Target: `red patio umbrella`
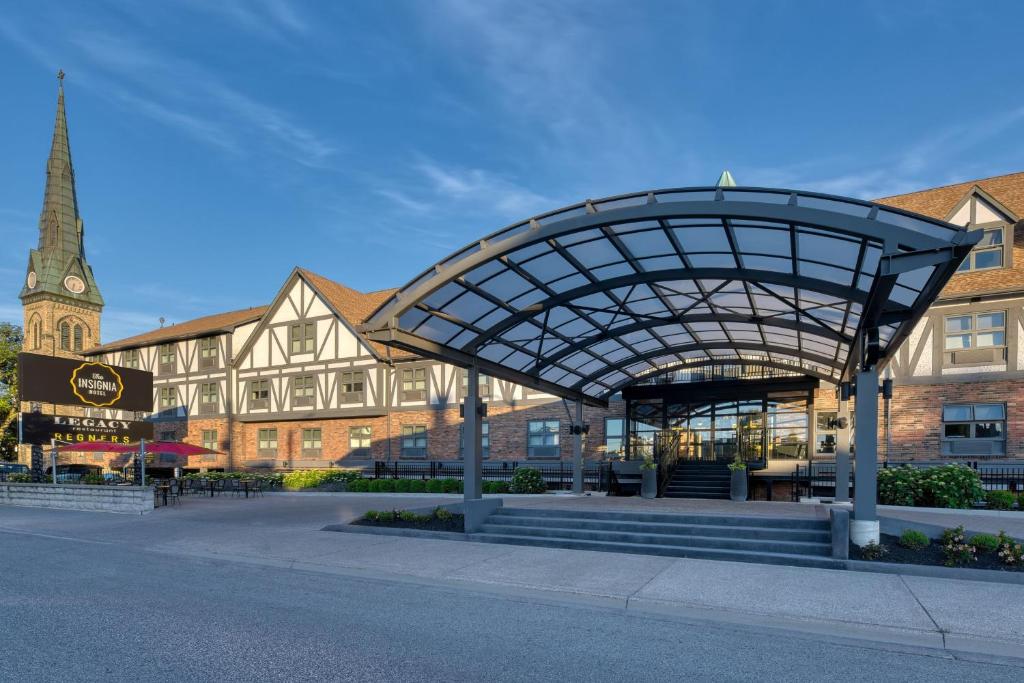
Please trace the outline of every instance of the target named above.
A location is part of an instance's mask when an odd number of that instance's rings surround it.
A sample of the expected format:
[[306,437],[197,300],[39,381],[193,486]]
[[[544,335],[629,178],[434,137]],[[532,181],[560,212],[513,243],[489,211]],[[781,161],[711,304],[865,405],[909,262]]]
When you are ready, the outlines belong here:
[[[183,442],[173,441],[146,441],[144,445],[146,453],[155,454],[169,454],[182,456],[218,454],[221,452]],[[129,445],[129,450],[135,451],[139,451],[139,443]]]
[[138,452],[139,448],[138,444],[128,444],[109,442],[94,441],[90,442],[73,443],[62,445],[58,447],[58,452],[115,452],[119,453]]

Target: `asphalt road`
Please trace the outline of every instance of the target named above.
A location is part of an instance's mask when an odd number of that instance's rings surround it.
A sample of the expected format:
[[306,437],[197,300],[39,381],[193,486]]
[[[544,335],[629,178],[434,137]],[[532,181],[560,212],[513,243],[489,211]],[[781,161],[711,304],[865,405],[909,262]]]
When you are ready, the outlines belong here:
[[343,680],[453,681],[732,680],[884,680],[917,681],[953,680],[1018,681],[1024,679],[1024,662],[953,658],[946,654],[817,641],[808,636],[761,632],[701,622],[673,620],[603,609],[550,604],[405,583],[304,572],[225,561],[171,556],[118,545],[0,532],[0,681]]

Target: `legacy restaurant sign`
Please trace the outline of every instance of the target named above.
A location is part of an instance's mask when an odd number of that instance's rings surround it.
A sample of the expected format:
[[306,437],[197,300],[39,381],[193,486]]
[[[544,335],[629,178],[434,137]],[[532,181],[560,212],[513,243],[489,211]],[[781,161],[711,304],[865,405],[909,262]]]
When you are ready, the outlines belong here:
[[133,411],[152,412],[152,373],[128,368],[117,367],[94,361],[84,361],[25,353],[18,355],[21,400]]
[[154,431],[153,424],[149,422],[106,419],[64,415],[47,415],[35,413],[21,413],[23,443],[38,445],[50,444],[51,439],[71,443],[95,442],[100,441],[126,444],[136,442],[142,439],[152,440]]

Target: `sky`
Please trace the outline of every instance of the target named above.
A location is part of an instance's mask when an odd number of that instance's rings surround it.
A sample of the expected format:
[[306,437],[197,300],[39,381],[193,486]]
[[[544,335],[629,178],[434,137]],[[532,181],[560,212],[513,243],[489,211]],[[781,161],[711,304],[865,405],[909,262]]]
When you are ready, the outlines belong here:
[[401,286],[456,249],[508,224],[576,201],[647,189],[711,184],[728,168],[739,184],[819,191],[871,199],[945,184],[1024,170],[1024,51],[1019,49],[1024,3],[747,1],[716,2],[467,0],[292,2],[285,0],[165,0],[17,3],[4,0],[0,20],[0,220],[0,321],[22,322],[19,294],[30,248],[35,247],[56,98],[56,71],[64,69],[69,130],[87,253],[105,302],[103,342],[199,316],[269,303],[296,265],[365,291]]

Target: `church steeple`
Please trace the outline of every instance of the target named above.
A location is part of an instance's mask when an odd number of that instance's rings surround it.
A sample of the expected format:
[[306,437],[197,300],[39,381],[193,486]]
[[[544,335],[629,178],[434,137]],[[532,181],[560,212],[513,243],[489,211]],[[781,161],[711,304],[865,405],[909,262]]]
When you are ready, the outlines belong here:
[[85,259],[83,223],[79,213],[67,125],[63,84],[64,74],[62,70],[58,75],[58,88],[57,109],[50,151],[46,166],[46,182],[42,209],[39,220],[39,240],[37,249],[31,251],[25,285],[20,295],[24,304],[43,296],[53,296],[90,307],[102,308],[103,301],[90,268]]

